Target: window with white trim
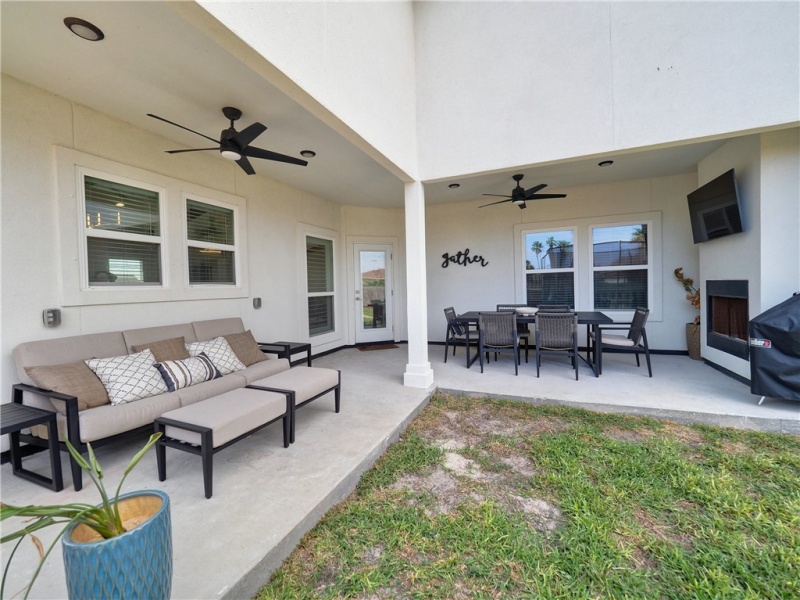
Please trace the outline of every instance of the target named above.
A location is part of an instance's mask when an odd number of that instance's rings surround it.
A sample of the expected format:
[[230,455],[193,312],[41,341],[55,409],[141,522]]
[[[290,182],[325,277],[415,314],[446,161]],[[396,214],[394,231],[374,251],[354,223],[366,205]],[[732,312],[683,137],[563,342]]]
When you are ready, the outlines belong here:
[[185,205],[186,215],[187,251],[189,284],[194,285],[236,285],[236,210],[221,203],[186,198]]
[[306,236],[306,252],[308,323],[310,337],[335,331],[333,248],[333,240],[310,236]]
[[548,231],[528,231],[523,234],[525,265],[525,299],[528,306],[538,306],[542,304],[566,304],[574,308],[575,304],[575,232],[572,228]]
[[162,285],[162,192],[157,188],[108,176],[100,177],[81,172],[82,203],[84,211],[83,229],[85,237],[87,283],[92,287],[108,287],[152,285],[158,286]]
[[593,290],[594,306],[596,310],[632,309],[650,306],[648,297],[651,262],[648,240],[648,223],[633,223],[624,225],[602,226],[591,226],[592,250]]

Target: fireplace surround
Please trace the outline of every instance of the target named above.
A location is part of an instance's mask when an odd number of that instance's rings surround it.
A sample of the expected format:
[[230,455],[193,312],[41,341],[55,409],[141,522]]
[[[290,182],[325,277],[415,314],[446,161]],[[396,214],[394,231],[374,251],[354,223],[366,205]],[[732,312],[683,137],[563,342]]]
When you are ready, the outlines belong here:
[[749,307],[748,302],[749,282],[745,280],[707,280],[706,285],[706,304],[707,309],[706,320],[707,346],[727,353],[747,361],[749,357],[748,335]]

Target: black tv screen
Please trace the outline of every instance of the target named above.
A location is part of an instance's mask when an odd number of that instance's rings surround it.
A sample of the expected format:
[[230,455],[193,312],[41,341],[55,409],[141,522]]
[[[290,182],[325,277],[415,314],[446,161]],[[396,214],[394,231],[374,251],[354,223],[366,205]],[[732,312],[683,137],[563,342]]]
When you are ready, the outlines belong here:
[[737,233],[743,232],[739,198],[736,184],[734,168],[723,174],[690,193],[687,197],[694,241],[695,244]]

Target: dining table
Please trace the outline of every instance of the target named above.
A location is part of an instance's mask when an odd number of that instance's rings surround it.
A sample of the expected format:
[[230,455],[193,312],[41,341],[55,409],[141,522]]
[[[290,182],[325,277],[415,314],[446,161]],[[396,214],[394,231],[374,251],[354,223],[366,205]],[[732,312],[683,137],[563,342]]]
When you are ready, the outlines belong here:
[[[600,311],[575,311],[578,318],[578,325],[587,325],[587,340],[586,357],[579,354],[580,358],[592,368],[595,377],[599,377],[602,363],[602,330],[601,325],[609,325],[614,323],[613,319]],[[460,324],[465,326],[466,334],[466,365],[468,369],[478,358],[480,353],[470,354],[470,333],[476,333],[472,326],[477,326],[481,312],[497,312],[495,311],[469,311],[456,316],[455,321]],[[517,323],[535,324],[536,314],[517,313]]]

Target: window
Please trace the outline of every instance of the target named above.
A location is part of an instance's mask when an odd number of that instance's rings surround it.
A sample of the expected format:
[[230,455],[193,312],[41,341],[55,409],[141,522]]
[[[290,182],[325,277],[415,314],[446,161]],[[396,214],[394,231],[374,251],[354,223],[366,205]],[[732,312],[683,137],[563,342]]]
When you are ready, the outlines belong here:
[[88,281],[90,286],[110,286],[162,285],[161,237],[161,193],[154,189],[127,184],[120,181],[92,176],[84,173],[82,183]]
[[188,267],[189,283],[193,285],[211,284],[236,285],[235,210],[221,205],[186,198],[186,213],[188,256]]
[[640,224],[620,225],[592,228],[593,277],[594,309],[634,309],[639,306],[648,307],[649,252],[648,237],[648,226],[645,222]]
[[313,336],[331,332],[335,330],[334,315],[334,285],[333,262],[333,241],[312,236],[306,236],[306,254],[308,305],[309,335]]
[[575,268],[574,264],[575,248],[575,231],[570,229],[550,231],[526,232],[523,237],[525,247],[526,301],[529,306],[537,306],[541,304],[566,304],[575,307]]

